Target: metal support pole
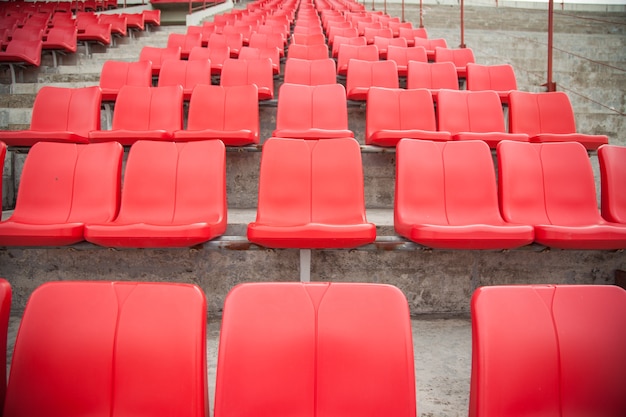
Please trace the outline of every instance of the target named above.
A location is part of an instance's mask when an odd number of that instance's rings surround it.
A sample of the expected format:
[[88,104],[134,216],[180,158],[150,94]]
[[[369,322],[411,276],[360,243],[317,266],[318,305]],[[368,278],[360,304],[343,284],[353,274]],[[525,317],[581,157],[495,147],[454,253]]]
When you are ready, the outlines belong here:
[[401,21],[404,22],[405,22],[405,15],[404,11],[405,1],[403,0],[401,2]]
[[300,249],[300,282],[310,282],[311,270],[311,249]]
[[384,0],[384,14],[387,14],[387,9],[386,4],[387,6],[387,0]]
[[460,48],[464,48],[466,47],[464,39],[464,0],[461,0],[460,3],[461,12],[460,19],[460,31],[461,41]]
[[375,0],[372,0],[372,9],[370,10],[375,11]]
[[552,69],[553,53],[553,22],[554,0],[549,0],[548,21],[548,44],[547,81],[544,85],[547,89],[548,92],[556,91],[556,84],[557,83],[553,82],[552,75],[553,67]]
[[423,0],[420,0],[420,14],[419,12],[420,20],[419,27],[422,28],[424,27],[423,22]]

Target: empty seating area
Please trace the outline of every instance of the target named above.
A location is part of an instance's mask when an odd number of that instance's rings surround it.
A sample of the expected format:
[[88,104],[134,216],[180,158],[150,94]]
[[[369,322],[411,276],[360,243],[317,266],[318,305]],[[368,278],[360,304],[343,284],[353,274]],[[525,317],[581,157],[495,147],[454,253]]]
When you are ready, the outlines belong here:
[[[81,57],[94,73],[81,86],[33,86],[29,128],[0,130],[0,181],[0,192],[14,204],[4,208],[0,222],[0,358],[11,372],[0,372],[0,415],[23,417],[104,415],[160,417],[309,416],[419,417],[427,415],[485,417],[626,416],[626,272],[626,205],[626,145],[598,132],[579,131],[568,92],[521,91],[514,65],[485,63],[473,51],[356,0],[249,0],[188,27],[160,28],[158,13],[126,13],[115,1],[87,0],[61,6],[59,2],[18,2],[0,21],[29,10],[29,19],[45,21],[40,54],[72,54],[63,43],[86,44]],[[26,41],[25,21],[6,36],[4,53]],[[127,54],[89,56],[92,41]],[[461,375],[461,388],[448,386],[450,375]],[[66,24],[75,33],[71,40],[59,32]],[[441,409],[421,408],[432,401]]]

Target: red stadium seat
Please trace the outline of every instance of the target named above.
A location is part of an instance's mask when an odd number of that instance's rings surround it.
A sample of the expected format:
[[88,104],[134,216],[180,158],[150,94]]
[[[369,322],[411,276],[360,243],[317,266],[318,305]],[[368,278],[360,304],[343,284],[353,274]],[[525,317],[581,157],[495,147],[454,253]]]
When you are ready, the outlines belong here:
[[214,47],[210,49],[203,47],[193,47],[188,58],[189,61],[200,60],[208,60],[210,63],[212,75],[220,75],[225,61],[230,58],[230,49],[226,46],[221,47]]
[[272,62],[270,58],[262,58],[264,59],[250,60],[228,59],[224,62],[221,74],[220,81],[220,85],[227,87],[232,86],[250,85],[253,84],[257,86],[259,100],[269,100],[274,98],[274,83],[272,66]]
[[433,62],[435,58],[435,48],[438,47],[447,48],[447,41],[443,38],[428,39],[420,37],[414,37],[414,47],[424,47],[426,51],[428,60]]
[[449,48],[435,47],[434,60],[436,62],[450,62],[454,63],[459,78],[466,78],[467,74],[467,65],[470,63],[475,63],[475,58],[472,49],[468,48],[450,49]]
[[352,37],[348,37],[337,35],[334,40],[331,51],[333,58],[338,58],[338,55],[340,47],[345,44],[349,45],[358,46],[363,46],[367,45],[367,41],[366,41],[365,37],[360,36]]
[[241,48],[238,58],[240,60],[250,60],[255,61],[261,59],[269,58],[272,63],[272,71],[273,75],[280,75],[280,53],[278,47],[268,47],[264,48],[254,47],[245,47],[245,46]]
[[397,144],[396,189],[394,208],[394,225],[397,233],[415,242],[429,247],[447,249],[510,249],[533,243],[533,227],[520,222],[514,224],[504,220],[499,212],[496,180],[490,148],[482,141],[452,142],[438,142],[404,139]]
[[200,85],[195,88],[189,104],[188,118],[186,130],[181,130],[174,133],[175,141],[186,141],[216,139],[220,139],[228,146],[240,146],[258,144],[260,139],[260,127],[258,101],[258,95],[256,85],[248,85],[227,87],[211,85]]
[[293,58],[313,60],[318,59],[325,59],[329,57],[329,50],[327,44],[302,45],[304,44],[291,43],[288,49],[288,58]]
[[504,220],[534,225],[535,231],[535,241],[541,245],[563,249],[581,249],[610,250],[626,248],[626,225],[608,222],[602,219],[597,203],[594,177],[590,161],[585,149],[580,143],[572,142],[537,144],[507,141],[499,144],[497,150],[499,164],[498,168],[501,210]]
[[217,48],[221,48],[228,47],[230,52],[230,56],[234,58],[238,57],[240,51],[243,46],[243,36],[240,34],[230,34],[214,33],[209,36],[207,47],[210,49]]
[[0,131],[0,139],[10,146],[31,146],[40,141],[48,141],[78,143],[87,143],[91,131],[100,129],[101,118],[100,114],[101,100],[101,91],[99,87],[70,88],[44,86],[38,92],[33,106],[30,129],[19,131]]
[[387,59],[388,51],[389,46],[403,47],[408,49],[406,41],[404,38],[396,38],[388,37],[374,36],[373,44],[377,46],[379,51],[379,59]]
[[236,286],[226,298],[222,322],[217,370],[215,417],[250,415],[261,417],[282,415],[305,416],[371,416],[416,417],[416,403],[412,334],[406,297],[395,287],[382,284],[336,283],[252,283]]
[[181,59],[181,51],[180,47],[168,48],[164,48],[148,46],[144,46],[141,50],[139,58],[139,61],[150,61],[152,66],[152,76],[158,76],[163,62],[170,59],[179,60]]
[[[413,60],[409,57],[409,61],[406,68],[407,84],[408,89],[424,88],[430,90],[434,101],[437,102],[439,91],[446,89],[449,90],[459,90],[459,82],[457,73],[453,63],[448,62],[440,63],[428,63],[424,61]],[[418,50],[424,51],[422,47],[412,47]],[[421,51],[419,53],[421,60]],[[415,52],[410,53],[415,55]]]
[[290,138],[313,139],[354,137],[354,133],[349,128],[348,124],[347,101],[344,87],[340,84],[333,84],[312,86],[283,83],[280,87],[276,120],[276,127],[272,136]]
[[220,140],[183,143],[148,141],[138,141],[131,148],[125,170],[120,210],[116,220],[101,223],[91,222],[85,226],[85,240],[102,246],[146,248],[157,247],[188,247],[203,243],[224,233],[227,221],[226,206],[225,149]]
[[423,28],[402,27],[402,26],[398,28],[398,33],[397,37],[401,37],[406,39],[408,46],[415,46],[415,38],[419,38],[428,39],[427,29]]
[[[8,328],[11,309],[12,297],[12,289],[10,283],[5,279],[0,278],[0,360],[5,361],[2,363],[7,363],[7,344]],[[0,410],[4,410],[4,405],[6,392],[7,378],[6,369],[4,372],[0,372]]]
[[511,91],[517,90],[517,84],[515,74],[512,66],[508,64],[496,65],[483,65],[471,63],[467,65],[467,90],[473,91],[490,90],[496,91],[500,97],[502,103],[508,104],[509,100],[509,96]]
[[115,101],[120,89],[126,85],[148,87],[152,86],[152,67],[151,62],[147,61],[130,62],[122,61],[117,61],[107,60],[103,65],[101,72],[99,85],[102,91],[102,101]]
[[173,140],[173,132],[183,129],[183,89],[180,85],[164,87],[149,87],[123,86],[120,90],[115,105],[111,130],[100,130],[90,132],[89,137],[90,142],[118,141],[125,146],[129,146],[139,140]]
[[508,286],[481,287],[475,291],[471,301],[472,323],[472,363],[469,417],[494,417],[498,416],[519,417],[532,415],[549,417],[570,416],[621,416],[626,410],[626,397],[622,394],[626,382],[626,332],[626,292],[619,287],[606,285],[518,285]]
[[[424,63],[428,62],[425,49],[422,47],[403,47],[391,44],[387,45],[387,52],[386,59],[396,62],[399,77],[408,77],[408,66],[410,61],[416,61]],[[457,90],[458,88],[458,79],[455,72],[453,79]],[[418,88],[416,87],[407,87],[408,88]]]
[[168,37],[167,44],[167,48],[173,48],[180,47],[181,53],[181,59],[187,59],[192,48],[195,47],[202,46],[202,34],[187,34],[171,33]]
[[201,289],[195,285],[172,283],[152,283],[93,281],[61,281],[44,283],[32,293],[21,321],[13,355],[4,414],[19,417],[47,415],[73,417],[88,415],[114,416],[139,415],[150,417],[162,416],[164,411],[180,417],[208,417],[206,370],[206,299]]
[[284,83],[311,85],[336,84],[336,70],[335,61],[330,58],[312,60],[292,58],[291,57],[286,60],[285,66]]
[[174,60],[168,60],[163,63],[160,73],[158,83],[158,87],[175,86],[179,85],[183,87],[183,99],[187,101],[191,98],[192,92],[197,85],[211,85],[211,63],[207,60],[182,60],[178,61]]
[[587,150],[596,150],[600,145],[608,143],[608,137],[604,135],[596,135],[577,133],[574,112],[568,96],[563,92],[536,93],[517,91],[513,91],[509,96],[509,130],[514,133],[529,134],[531,142],[539,142],[543,143],[550,142],[575,141],[584,145]]
[[374,242],[376,236],[375,224],[366,222],[362,163],[359,145],[353,138],[314,140],[271,138],[264,143],[260,171],[258,204],[256,221],[248,225],[248,240],[264,247],[309,249],[324,248],[351,248]]
[[611,145],[601,145],[598,150],[598,156],[600,165],[601,183],[601,208],[603,218],[611,222],[626,224],[626,188],[623,187],[626,183],[626,147]]
[[56,246],[73,244],[84,240],[84,224],[90,222],[105,222],[114,219],[117,213],[119,201],[121,169],[123,150],[119,143],[91,144],[80,145],[64,143],[39,142],[30,149],[22,173],[14,212],[7,220],[0,222],[0,246]]
[[77,29],[73,26],[57,26],[50,28],[43,42],[42,47],[42,51],[51,51],[53,55],[53,65],[56,67],[58,63],[57,54],[62,54],[75,53],[77,50]]
[[347,72],[346,93],[347,99],[351,100],[366,101],[369,89],[372,87],[399,88],[399,82],[397,68],[394,61],[365,61],[357,59],[351,59],[348,64]]
[[368,93],[366,107],[366,131],[365,140],[367,145],[390,146],[396,146],[399,140],[403,138],[443,141],[452,140],[449,132],[437,131],[434,106],[431,94],[428,90],[409,90],[397,88],[392,89],[376,87],[371,87]]
[[337,75],[347,75],[348,64],[351,59],[356,59],[364,61],[378,61],[379,59],[378,48],[374,45],[357,46],[348,44],[342,44],[339,50],[337,60]]
[[528,135],[521,133],[507,133],[501,102],[497,93],[493,91],[465,91],[441,90],[438,95],[437,105],[438,129],[450,132],[454,140],[483,140],[492,148],[496,147],[501,140],[512,140],[528,142]]
[[9,41],[4,51],[0,51],[0,65],[8,65],[11,72],[11,79],[12,83],[16,83],[15,70],[15,65],[20,66],[28,66],[39,67],[41,63],[41,54],[43,43],[41,39],[37,40],[23,40],[18,39]]

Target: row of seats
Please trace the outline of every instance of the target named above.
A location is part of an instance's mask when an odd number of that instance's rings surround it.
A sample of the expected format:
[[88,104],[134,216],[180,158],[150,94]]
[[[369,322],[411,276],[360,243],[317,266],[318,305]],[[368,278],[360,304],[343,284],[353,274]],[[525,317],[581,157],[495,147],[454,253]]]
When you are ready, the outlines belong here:
[[[31,295],[21,320],[12,358],[9,379],[3,371],[0,392],[4,415],[16,417],[105,415],[112,416],[136,415],[155,416],[209,417],[207,368],[206,295],[198,286],[189,284],[92,281],[88,282],[56,281],[41,285]],[[408,303],[400,289],[386,284],[347,283],[239,283],[225,299],[220,331],[215,388],[214,417],[242,415],[269,416],[284,415],[329,416],[342,415],[415,417],[417,413],[413,338]],[[616,286],[525,285],[480,287],[472,295],[472,362],[469,409],[470,417],[591,415],[620,416],[626,412],[626,398],[622,393],[626,378],[626,333],[626,291]],[[7,357],[7,334],[12,292],[9,282],[0,278],[0,353]]]
[[[138,140],[180,140],[221,139],[228,147],[260,143],[259,106],[259,91],[255,84],[221,85],[199,84],[189,91],[180,86],[175,79],[185,77],[189,61],[168,61],[165,70],[171,77],[163,76],[160,87],[119,85],[112,74],[122,74],[117,80],[126,79],[123,69],[142,64],[144,76],[150,76],[148,63],[120,63],[109,60],[102,71],[112,75],[101,80],[102,87],[70,88],[42,87],[34,102],[30,129],[18,131],[0,131],[0,139],[10,146],[31,146],[40,140],[78,143],[116,141],[128,146]],[[498,96],[494,91],[466,91],[442,90],[435,110],[431,93],[427,90],[372,87],[367,96],[365,145],[395,146],[401,138],[436,140],[484,140],[492,149],[502,140],[542,142],[578,141],[591,151],[608,142],[607,136],[577,133],[573,110],[567,95],[563,92],[537,93],[512,91],[508,115],[508,132]],[[280,86],[274,137],[313,139],[355,136],[349,128],[346,92],[343,86],[337,83],[314,86],[286,83]],[[100,108],[103,102],[115,99],[115,106],[111,129],[101,130]],[[189,110],[184,130],[183,102],[189,96]]]
[[[426,247],[446,249],[511,249],[534,243],[562,249],[616,250],[626,248],[626,197],[620,185],[626,178],[626,149],[605,144],[599,151],[602,173],[602,216],[597,207],[594,177],[585,147],[575,142],[535,144],[505,140],[497,145],[498,175],[497,184],[490,148],[482,141],[442,142],[402,139],[397,148],[394,223],[397,234]],[[70,245],[84,240],[107,247],[187,247],[203,243],[225,233],[227,222],[225,147],[220,140],[180,143],[161,141],[139,141],[131,146],[121,186],[122,146],[116,142],[83,145],[39,142],[31,149],[22,172],[15,209],[11,217],[0,223],[0,246],[47,246]],[[269,248],[353,248],[376,241],[376,226],[366,220],[362,163],[359,145],[353,138],[310,140],[269,138],[262,151],[256,220],[248,225],[248,241]]]

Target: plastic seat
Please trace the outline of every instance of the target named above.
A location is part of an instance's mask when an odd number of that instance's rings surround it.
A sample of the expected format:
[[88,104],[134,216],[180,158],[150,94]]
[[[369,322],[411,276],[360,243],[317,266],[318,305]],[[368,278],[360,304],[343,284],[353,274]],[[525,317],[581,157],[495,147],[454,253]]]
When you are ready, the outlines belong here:
[[551,417],[570,415],[620,416],[626,411],[626,398],[623,394],[623,388],[626,383],[626,360],[623,354],[626,348],[626,334],[622,331],[626,326],[626,292],[619,287],[608,285],[518,285],[482,287],[475,291],[471,301],[472,321],[472,366],[469,417],[507,416],[516,417],[535,415]]
[[438,128],[451,133],[454,141],[468,140],[481,140],[486,142],[491,148],[495,148],[501,140],[511,140],[528,142],[528,135],[521,133],[506,133],[505,123],[502,106],[498,94],[493,91],[467,91],[441,90],[438,95],[437,106]]
[[158,77],[163,62],[170,59],[177,60],[181,59],[181,47],[165,48],[145,46],[140,51],[139,61],[150,61],[152,66],[152,75]]
[[101,246],[146,248],[163,247],[188,247],[203,243],[224,233],[227,221],[226,206],[225,147],[220,140],[181,143],[150,141],[138,141],[131,147],[125,169],[120,210],[115,220],[97,223],[91,222],[85,226],[85,240]]
[[[201,34],[201,39],[202,47],[207,47],[210,35],[215,33],[215,26],[205,26],[207,25],[200,26],[196,26],[192,25],[187,27],[186,34],[197,34],[197,33]],[[195,45],[192,49],[197,47]]]
[[146,9],[142,11],[145,25],[148,31],[152,27],[156,27],[161,25],[161,9]]
[[391,39],[393,38],[393,34],[391,28],[385,28],[365,27],[363,36],[366,38],[367,44],[374,44],[375,37]]
[[448,48],[447,42],[444,38],[440,38],[428,39],[420,37],[415,37],[414,42],[414,48],[419,46],[424,47],[427,53],[427,57],[429,61],[435,61],[435,48],[437,47]]
[[626,224],[626,190],[623,188],[626,183],[626,147],[611,145],[603,145],[598,148],[598,155],[600,167],[601,181],[601,210],[603,218],[611,222]]
[[[4,142],[0,141],[0,169],[3,173],[4,171],[4,167],[6,154],[7,150],[7,146]],[[2,181],[2,177],[0,177],[0,190],[3,190]],[[0,194],[0,200],[1,198],[1,192]]]
[[207,46],[210,49],[215,48],[219,48],[228,47],[232,58],[238,57],[239,52],[243,46],[243,36],[240,34],[229,34],[229,35],[218,33],[214,33],[209,36],[209,40]]
[[202,35],[198,34],[187,34],[171,33],[168,37],[167,44],[167,48],[173,48],[180,47],[181,52],[180,59],[187,59],[192,48],[195,47],[202,46]]
[[357,59],[351,59],[348,64],[346,88],[347,99],[351,100],[366,101],[369,89],[372,87],[399,88],[399,82],[397,68],[394,61],[365,61]]
[[310,140],[271,138],[264,143],[260,170],[258,204],[256,221],[249,224],[247,235],[250,242],[266,247],[311,249],[322,248],[351,248],[374,242],[376,235],[375,225],[366,221],[362,164],[359,144],[353,138]]
[[350,45],[359,46],[363,46],[367,45],[367,41],[366,41],[365,37],[360,36],[352,37],[346,37],[337,35],[332,45],[331,53],[333,58],[338,58],[338,55],[340,47],[345,44]]
[[431,63],[409,60],[407,67],[407,88],[411,89],[424,88],[430,90],[434,101],[437,102],[439,93],[442,89],[453,90],[459,90],[459,82],[457,73],[453,63],[448,62],[438,63]]
[[123,86],[118,95],[114,110],[111,130],[90,131],[89,138],[90,142],[118,141],[125,146],[129,146],[139,140],[154,140],[167,141],[173,139],[173,132],[181,130],[183,125],[183,89],[181,85],[164,87],[151,87]]
[[77,41],[85,43],[95,42],[96,43],[107,46],[111,44],[111,24],[107,23],[91,23],[84,28],[86,29],[82,32],[79,31],[77,35]]
[[119,202],[120,180],[123,150],[119,143],[112,142],[104,144],[78,144],[39,142],[30,149],[23,168],[14,212],[7,220],[0,222],[0,246],[59,246],[73,244],[84,240],[84,224],[90,222],[103,222],[112,220],[116,216]]
[[517,91],[512,91],[509,96],[509,130],[514,133],[524,133],[529,135],[531,142],[539,142],[543,143],[550,142],[575,141],[583,144],[587,150],[596,150],[600,145],[608,143],[608,137],[604,135],[597,135],[577,133],[575,117],[571,103],[566,93],[562,92],[536,93]]
[[[428,62],[425,49],[422,47],[414,47],[400,46],[389,44],[387,47],[386,59],[392,61],[396,62],[399,77],[408,77],[408,67],[409,61],[416,61],[424,63]],[[458,90],[458,79],[456,79],[457,84],[456,87]],[[402,37],[397,39],[403,39]]]
[[257,89],[255,85],[248,85],[227,87],[211,85],[197,85],[192,94],[189,105],[187,126],[185,130],[181,130],[174,133],[175,141],[186,141],[216,139],[220,139],[228,146],[240,146],[258,144],[260,139],[260,127]]
[[100,129],[101,118],[100,114],[101,102],[101,91],[100,87],[69,88],[45,86],[38,91],[33,106],[30,129],[13,131],[0,131],[0,139],[10,146],[31,146],[40,141],[48,141],[78,143],[87,143],[91,131]]
[[261,33],[255,33],[251,35],[250,40],[249,46],[251,47],[263,49],[268,48],[277,48],[279,51],[280,58],[284,57],[284,52],[285,40],[281,33],[269,33],[265,34]]
[[292,58],[288,58],[285,64],[284,83],[311,85],[336,84],[336,72],[335,61],[330,58],[312,60]]
[[269,58],[252,61],[248,60],[227,59],[224,63],[220,79],[220,85],[225,86],[235,86],[255,84],[258,90],[258,96],[259,100],[269,100],[274,98],[274,81],[273,76],[272,63]]
[[568,142],[537,144],[506,141],[498,145],[497,149],[501,212],[505,220],[533,225],[535,229],[535,241],[542,245],[562,249],[579,249],[612,250],[626,248],[626,225],[604,221],[598,208],[593,170],[585,148],[578,142]]
[[119,15],[127,19],[127,27],[130,33],[132,30],[143,31],[145,30],[145,18],[143,12],[139,13],[123,13]]
[[428,39],[428,34],[426,28],[420,28],[406,27],[400,26],[398,29],[398,36],[406,39],[409,47],[415,46],[415,38],[419,38]]
[[[395,37],[399,37],[400,33],[400,31],[399,33],[400,28],[404,28],[413,29],[412,22],[408,21],[407,22],[389,21],[387,26],[392,29],[393,36]],[[407,40],[408,42],[408,38],[406,38]]]
[[0,51],[0,64],[6,64],[10,66],[14,64],[25,65],[29,65],[39,67],[41,62],[41,53],[43,45],[42,40],[28,41],[30,40],[20,40],[18,39],[9,41],[4,51]]
[[139,86],[148,87],[152,86],[152,67],[151,62],[147,61],[128,62],[124,61],[115,61],[109,60],[104,63],[101,72],[99,85],[102,91],[102,101],[115,101],[121,87],[125,85]]
[[503,104],[508,104],[509,100],[509,96],[511,91],[517,90],[517,83],[513,67],[509,64],[495,65],[483,65],[471,63],[467,65],[467,77],[466,84],[467,90],[473,91],[492,90],[497,92]]
[[112,14],[103,14],[98,17],[98,22],[104,24],[111,24],[111,34],[118,36],[123,37],[127,36],[127,18],[120,15]]
[[[365,30],[368,29],[383,29],[382,23],[380,22],[376,22],[364,20],[361,20],[356,22],[356,26],[359,34],[359,36],[365,36]],[[354,26],[354,21],[353,24]]]
[[248,46],[252,35],[256,31],[256,27],[254,28],[250,25],[241,26],[237,25],[227,25],[222,28],[222,34],[226,35],[235,34],[242,34],[242,46]]
[[468,48],[451,49],[449,48],[435,47],[434,62],[450,62],[454,63],[459,78],[466,78],[467,74],[467,64],[471,63],[475,63],[475,58],[472,49]]
[[409,90],[397,88],[392,89],[376,87],[371,87],[368,93],[366,107],[366,128],[365,141],[367,145],[388,146],[396,146],[399,140],[403,138],[443,141],[452,140],[449,132],[437,131],[435,113],[432,97],[428,90]]
[[525,223],[504,221],[499,212],[496,180],[490,148],[482,141],[441,142],[401,139],[397,146],[396,186],[394,208],[394,226],[397,233],[412,241],[429,247],[445,249],[510,249],[533,243],[533,227]]
[[308,45],[306,46],[317,45],[326,45],[326,41],[325,37],[323,33],[307,34],[298,33],[294,31],[294,32],[291,38],[293,44]]
[[349,60],[354,59],[364,61],[378,61],[379,59],[378,48],[374,45],[357,46],[348,44],[342,44],[339,50],[337,60],[337,75],[347,75],[348,66]]
[[[8,327],[11,309],[12,297],[12,291],[10,283],[6,279],[0,278],[0,360],[5,361],[2,363],[7,363],[7,345]],[[6,370],[0,373],[0,410],[4,408],[4,404],[6,392],[7,375]]]
[[87,415],[112,416],[142,415],[148,417],[162,416],[165,410],[180,417],[208,417],[206,371],[206,299],[200,287],[191,284],[94,281],[59,281],[44,283],[31,294],[20,325],[13,355],[4,414],[19,417],[48,415],[74,417]]
[[376,45],[379,51],[379,59],[387,59],[388,51],[389,46],[403,47],[408,49],[406,41],[404,38],[398,38],[386,37],[374,36],[373,44]]
[[[327,32],[328,38],[328,44],[331,51],[335,50],[334,46],[335,38],[339,36],[346,38],[354,38],[359,37],[357,28],[349,26],[350,27],[345,27],[331,26],[329,31]],[[332,56],[335,57],[335,55]]]
[[198,85],[211,85],[211,65],[210,61],[193,60],[189,61],[183,60],[177,61],[173,59],[163,62],[159,76],[158,87],[175,86],[179,85],[183,87],[183,99],[187,101],[190,100],[194,88]]
[[309,139],[319,139],[349,137],[354,137],[354,133],[350,130],[348,125],[347,102],[345,90],[341,84],[334,84],[311,86],[284,83],[280,86],[276,120],[276,128],[272,135],[277,137]]
[[325,59],[329,57],[329,50],[327,44],[302,45],[304,44],[291,43],[288,49],[288,58],[307,59],[311,60],[320,59]]
[[278,47],[257,48],[259,47],[245,47],[245,46],[241,48],[238,58],[240,60],[250,60],[255,61],[261,59],[269,58],[272,63],[272,71],[273,75],[280,75],[280,53]]
[[62,54],[75,53],[77,50],[77,29],[73,26],[57,26],[50,28],[42,45],[42,51],[51,51],[53,55],[53,65],[57,67],[57,53]]
[[382,284],[338,283],[249,283],[234,287],[225,300],[218,359],[215,404],[215,416],[252,415],[268,416],[289,415],[326,417],[339,415],[416,417],[416,409],[412,336],[406,297],[395,287]]
[[211,49],[203,47],[193,47],[188,58],[189,61],[202,60],[208,60],[210,63],[212,75],[220,75],[225,61],[230,58],[230,49],[226,46],[220,48],[215,47]]

